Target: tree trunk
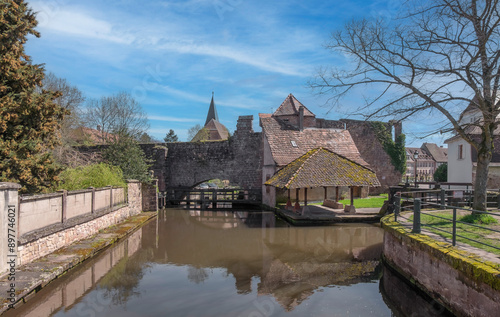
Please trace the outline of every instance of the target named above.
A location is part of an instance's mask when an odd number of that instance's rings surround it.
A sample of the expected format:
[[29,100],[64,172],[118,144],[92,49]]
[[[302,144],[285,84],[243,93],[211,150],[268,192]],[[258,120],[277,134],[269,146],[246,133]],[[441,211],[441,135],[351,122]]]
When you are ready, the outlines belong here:
[[486,211],[487,203],[486,199],[488,194],[486,193],[487,187],[488,174],[489,166],[492,156],[492,150],[484,149],[484,146],[478,153],[476,172],[475,182],[474,187],[474,193],[473,210]]

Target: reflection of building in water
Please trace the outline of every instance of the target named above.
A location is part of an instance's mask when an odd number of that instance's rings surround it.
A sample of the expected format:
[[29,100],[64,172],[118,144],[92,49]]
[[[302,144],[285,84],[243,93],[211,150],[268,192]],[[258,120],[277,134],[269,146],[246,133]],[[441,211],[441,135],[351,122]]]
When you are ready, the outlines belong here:
[[149,240],[158,240],[158,247],[155,251],[155,262],[190,266],[190,280],[194,282],[209,279],[208,270],[199,270],[205,268],[223,268],[235,278],[235,286],[239,294],[252,293],[252,278],[259,278],[257,293],[272,295],[286,310],[291,310],[312,294],[318,288],[331,285],[346,285],[373,280],[378,273],[376,269],[381,251],[383,233],[381,229],[373,225],[348,225],[325,227],[276,227],[277,223],[273,213],[248,212],[228,212],[194,211],[168,211],[159,218],[158,237],[145,236],[143,242],[145,247]]

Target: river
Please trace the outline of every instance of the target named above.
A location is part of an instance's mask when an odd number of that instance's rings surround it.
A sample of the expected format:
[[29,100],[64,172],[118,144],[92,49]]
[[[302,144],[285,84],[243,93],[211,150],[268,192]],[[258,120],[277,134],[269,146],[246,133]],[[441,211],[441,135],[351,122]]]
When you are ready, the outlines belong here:
[[45,287],[25,304],[14,310],[7,312],[6,316],[224,316],[248,317],[269,316],[421,316],[440,316],[444,311],[432,302],[416,293],[380,263],[384,231],[377,225],[363,224],[350,224],[316,227],[292,227],[269,212],[224,212],[172,209],[168,209],[129,236]]

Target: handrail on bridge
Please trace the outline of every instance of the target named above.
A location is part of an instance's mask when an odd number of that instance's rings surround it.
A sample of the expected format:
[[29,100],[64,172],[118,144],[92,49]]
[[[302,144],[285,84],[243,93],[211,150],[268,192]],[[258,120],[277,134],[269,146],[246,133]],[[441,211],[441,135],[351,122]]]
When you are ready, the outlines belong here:
[[[470,207],[472,200],[472,193],[467,193],[470,195],[464,195],[464,193],[454,193],[458,191],[451,191],[453,195],[447,195],[450,191],[443,189],[438,190],[427,190],[403,192],[398,192],[394,195],[395,201],[394,217],[397,222],[399,217],[412,222],[412,233],[422,233],[422,227],[428,227],[445,234],[451,235],[452,239],[452,245],[456,247],[456,241],[457,237],[496,249],[500,251],[500,247],[470,238],[463,235],[457,234],[457,224],[478,228],[496,233],[500,233],[500,231],[489,227],[457,220],[457,211],[465,211],[472,214],[483,215],[483,214],[495,216],[496,219],[500,219],[500,213],[496,213],[485,211],[474,210]],[[452,230],[451,232],[430,224],[422,223],[421,214],[439,219],[452,224]],[[448,210],[452,211],[452,219],[431,213],[431,210]],[[401,211],[408,211],[413,212],[413,219],[404,216]],[[496,191],[497,195],[497,209],[500,209],[500,192]],[[426,210],[430,212],[422,212]],[[447,202],[452,204],[454,205],[447,204]]]

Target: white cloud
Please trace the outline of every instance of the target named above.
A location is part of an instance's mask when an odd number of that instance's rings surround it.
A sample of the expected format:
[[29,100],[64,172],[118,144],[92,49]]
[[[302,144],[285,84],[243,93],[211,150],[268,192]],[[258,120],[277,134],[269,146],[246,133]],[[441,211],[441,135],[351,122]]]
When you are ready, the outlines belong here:
[[133,36],[119,32],[110,22],[99,19],[93,16],[89,13],[79,9],[63,7],[55,1],[46,3],[40,2],[31,2],[30,4],[34,11],[37,12],[38,27],[44,29],[59,33],[62,33],[74,36],[79,36],[88,38],[99,39],[116,43],[129,44],[133,42],[134,38]]

